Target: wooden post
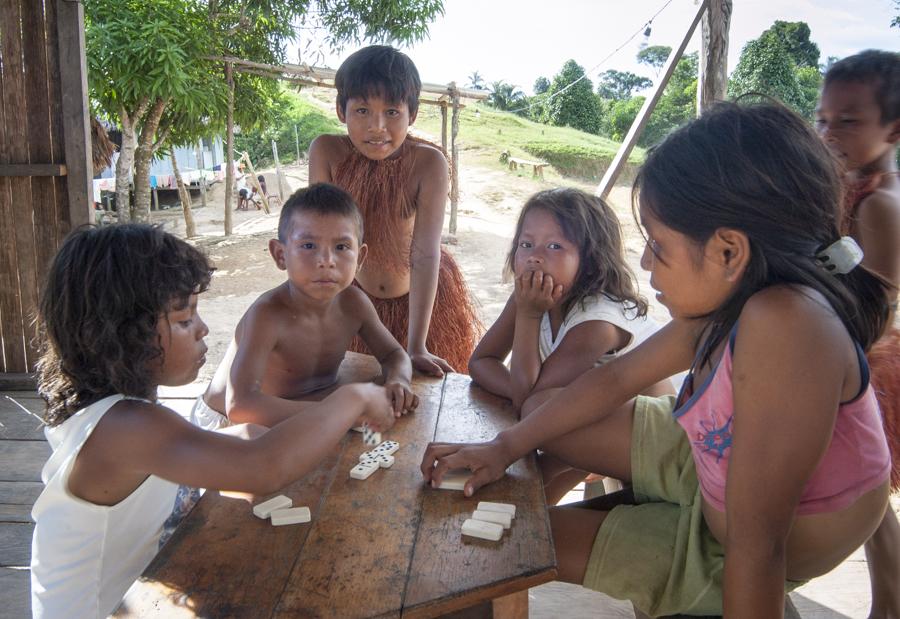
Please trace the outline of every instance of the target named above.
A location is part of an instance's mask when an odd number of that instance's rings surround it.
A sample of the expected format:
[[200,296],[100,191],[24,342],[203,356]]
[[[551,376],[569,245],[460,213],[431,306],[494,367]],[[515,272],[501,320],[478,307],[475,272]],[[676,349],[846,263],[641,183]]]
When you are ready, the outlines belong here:
[[232,235],[232,198],[234,182],[234,124],[233,120],[234,108],[234,85],[231,62],[225,62],[225,75],[227,90],[226,133],[226,152],[224,226],[224,232],[226,236]]
[[152,206],[151,210],[159,211],[158,191],[157,187],[154,186],[152,189]]
[[88,113],[87,86],[83,7],[81,3],[64,0],[56,0],[57,30],[59,45],[60,88],[67,173],[66,181],[69,209],[69,221],[64,224],[60,234],[68,233],[67,223],[73,228],[92,221],[93,195],[90,126]]
[[294,124],[295,141],[296,151],[296,156],[295,165],[299,165],[301,159],[299,143],[299,136],[297,126],[298,125]]
[[442,149],[446,155],[447,149],[447,132],[448,126],[447,105],[446,101],[440,101],[441,115],[441,141]]
[[289,188],[288,188],[281,168],[276,141],[273,138],[272,143],[273,156],[276,167],[276,173],[279,189],[279,196],[282,202],[283,203],[289,196]]
[[703,15],[701,27],[701,48],[699,58],[699,70],[697,96],[697,114],[699,115],[714,102],[724,100],[727,92],[727,61],[730,19],[732,10],[732,0],[709,0],[708,9]]
[[452,110],[451,133],[451,164],[450,175],[451,185],[450,192],[451,212],[449,226],[449,230],[450,234],[456,234],[457,228],[457,219],[459,192],[458,174],[459,166],[459,155],[456,140],[459,130],[459,121],[460,99],[459,94],[454,81],[449,84],[451,91]]
[[199,184],[200,188],[201,204],[203,208],[207,208],[207,188],[205,174],[205,159],[203,153],[202,141],[198,143],[195,149],[195,154],[197,162],[197,165],[200,171],[200,179]]
[[702,16],[707,9],[709,0],[703,0],[699,6],[695,15],[679,47],[672,51],[663,69],[662,75],[651,94],[645,101],[609,167],[603,177],[594,195],[605,199],[609,194],[621,170],[624,166],[635,144],[665,88],[674,70],[693,34]]

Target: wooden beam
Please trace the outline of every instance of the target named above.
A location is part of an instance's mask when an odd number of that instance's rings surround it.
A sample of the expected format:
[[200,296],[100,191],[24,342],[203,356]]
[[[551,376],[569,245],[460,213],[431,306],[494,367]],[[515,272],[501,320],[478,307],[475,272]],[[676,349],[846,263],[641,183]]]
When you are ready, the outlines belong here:
[[64,136],[70,223],[72,228],[91,222],[93,205],[92,186],[93,170],[92,166],[90,128],[88,112],[87,81],[83,7],[81,3],[64,0],[56,0],[57,29],[59,45],[60,85]]
[[730,19],[732,11],[732,0],[709,0],[709,9],[703,14],[701,30],[701,48],[699,58],[699,70],[697,96],[697,114],[699,115],[714,102],[725,100],[727,92],[727,65]]
[[27,177],[38,176],[42,177],[55,176],[67,176],[67,167],[63,164],[0,164],[0,176],[7,177]]
[[707,9],[710,0],[703,0],[699,6],[695,15],[678,48],[671,52],[664,67],[662,75],[649,97],[645,101],[609,167],[603,177],[594,195],[605,199],[609,194],[618,176],[626,162],[650,116],[670,79],[678,62],[681,58],[702,16]]
[[450,139],[451,147],[451,171],[450,179],[451,183],[450,194],[451,211],[449,225],[449,234],[456,234],[457,228],[457,221],[459,194],[459,156],[457,142],[457,138],[459,131],[459,112],[460,108],[459,99],[459,95],[455,88],[455,84],[451,83],[452,93],[451,95],[452,109]]

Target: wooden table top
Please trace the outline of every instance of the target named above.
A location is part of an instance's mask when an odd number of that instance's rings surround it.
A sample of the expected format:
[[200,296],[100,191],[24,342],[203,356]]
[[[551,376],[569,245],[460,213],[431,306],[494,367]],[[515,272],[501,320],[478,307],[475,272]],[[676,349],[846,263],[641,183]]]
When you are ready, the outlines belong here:
[[[459,492],[433,489],[424,484],[419,468],[424,449],[430,441],[485,441],[515,421],[509,403],[473,385],[467,375],[451,374],[442,379],[415,377],[412,389],[421,397],[418,411],[402,418],[383,437],[400,442],[393,467],[377,471],[364,482],[348,477],[364,448],[360,434],[351,431],[317,468],[280,492],[292,498],[294,506],[310,506],[311,523],[278,527],[253,516],[248,502],[208,491],[127,595],[117,617],[435,617],[526,589],[556,578],[555,556],[539,472],[532,456],[513,463],[504,479],[482,489],[471,499]],[[481,500],[515,503],[517,516],[499,543],[460,537],[461,525]],[[367,380],[380,372],[375,359],[349,352],[341,369],[341,382]]]

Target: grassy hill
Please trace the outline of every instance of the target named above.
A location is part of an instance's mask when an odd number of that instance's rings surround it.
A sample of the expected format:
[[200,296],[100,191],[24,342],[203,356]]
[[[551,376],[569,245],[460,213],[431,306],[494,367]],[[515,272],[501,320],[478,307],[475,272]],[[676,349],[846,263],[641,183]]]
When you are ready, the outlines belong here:
[[[599,181],[617,151],[619,144],[607,138],[590,134],[566,127],[555,127],[533,122],[512,113],[499,111],[482,104],[468,106],[460,111],[460,128],[457,140],[460,150],[465,152],[467,159],[479,164],[502,167],[500,156],[503,151],[508,151],[512,157],[547,160],[561,175],[592,181]],[[441,125],[440,107],[422,104],[415,127],[440,139]],[[623,176],[628,178],[633,171],[644,159],[644,149],[636,148],[632,153]]]

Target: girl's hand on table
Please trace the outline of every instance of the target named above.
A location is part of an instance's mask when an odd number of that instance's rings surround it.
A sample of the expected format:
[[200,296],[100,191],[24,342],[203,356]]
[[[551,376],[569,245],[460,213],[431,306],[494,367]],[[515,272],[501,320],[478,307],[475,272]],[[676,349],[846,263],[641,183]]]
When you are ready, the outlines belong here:
[[424,453],[421,469],[425,480],[435,488],[441,483],[443,476],[447,471],[455,469],[467,469],[473,472],[464,487],[464,494],[468,497],[481,487],[503,477],[507,468],[513,461],[499,441],[496,439],[486,443],[463,444],[443,443],[430,443]]
[[385,388],[392,403],[393,412],[396,418],[404,414],[415,411],[419,404],[419,398],[411,390],[409,384],[399,381],[385,383]]

